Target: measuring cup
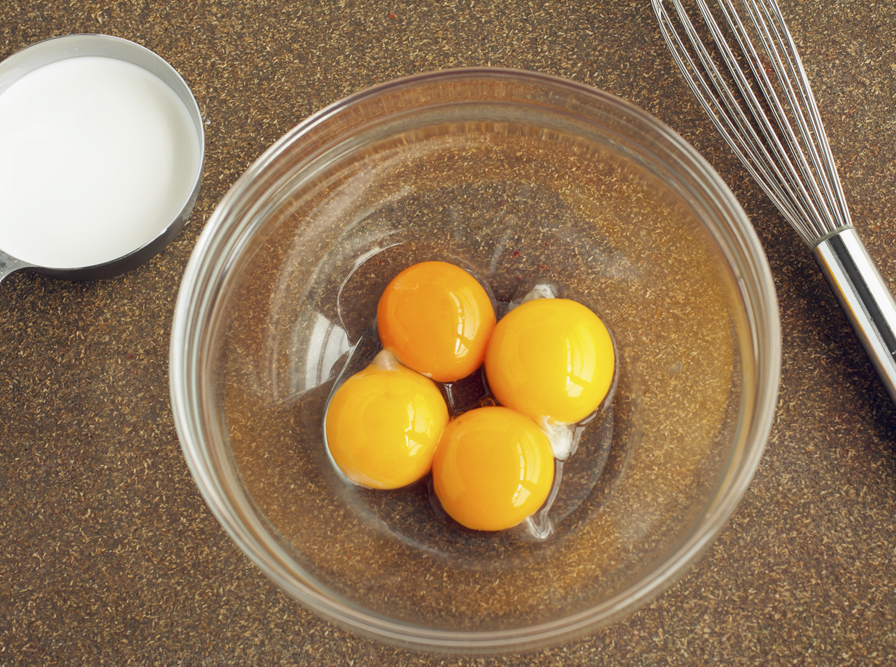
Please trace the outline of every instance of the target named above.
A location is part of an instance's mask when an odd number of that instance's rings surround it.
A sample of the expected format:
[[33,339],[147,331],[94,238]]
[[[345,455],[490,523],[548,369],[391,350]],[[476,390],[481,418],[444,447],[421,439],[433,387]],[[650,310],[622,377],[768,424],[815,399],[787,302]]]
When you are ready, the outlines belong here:
[[204,130],[198,105],[185,82],[170,64],[151,51],[133,42],[107,35],[79,34],[45,40],[20,51],[0,63],[0,281],[15,270],[26,269],[59,278],[78,280],[109,278],[136,267],[160,252],[183,227],[198,198],[204,155]]

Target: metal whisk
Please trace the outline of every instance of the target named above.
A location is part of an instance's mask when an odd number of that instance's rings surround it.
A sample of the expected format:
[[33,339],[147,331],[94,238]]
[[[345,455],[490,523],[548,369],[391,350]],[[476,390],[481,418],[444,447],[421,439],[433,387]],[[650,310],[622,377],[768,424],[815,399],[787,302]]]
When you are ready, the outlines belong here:
[[896,303],[851,223],[851,219],[821,118],[798,52],[775,0],[717,0],[714,10],[706,0],[692,0],[689,11],[683,0],[651,0],[662,34],[682,74],[719,131],[754,178],[810,249],[873,363],[892,400],[896,402]]

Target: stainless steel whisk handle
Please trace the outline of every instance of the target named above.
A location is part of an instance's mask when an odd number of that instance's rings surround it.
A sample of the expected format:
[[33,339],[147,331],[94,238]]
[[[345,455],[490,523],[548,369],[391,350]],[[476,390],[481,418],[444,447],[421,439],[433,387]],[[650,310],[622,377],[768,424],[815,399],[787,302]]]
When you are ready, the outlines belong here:
[[867,353],[892,400],[896,404],[896,302],[857,233],[853,228],[846,228],[824,238],[812,250],[814,257]]

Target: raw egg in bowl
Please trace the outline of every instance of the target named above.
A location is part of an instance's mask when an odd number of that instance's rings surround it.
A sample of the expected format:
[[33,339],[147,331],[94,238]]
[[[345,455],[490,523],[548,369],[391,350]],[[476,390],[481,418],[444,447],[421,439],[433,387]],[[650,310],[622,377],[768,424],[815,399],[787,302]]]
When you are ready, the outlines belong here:
[[[381,85],[344,99],[300,123],[253,164],[221,201],[197,243],[179,293],[171,341],[171,389],[175,419],[188,464],[211,510],[247,556],[288,594],[323,616],[354,631],[401,646],[468,653],[506,651],[550,644],[593,630],[637,608],[674,582],[717,536],[745,491],[760,460],[772,419],[780,367],[780,334],[775,293],[765,257],[742,209],[709,165],[679,137],[642,110],[593,88],[537,73],[469,68],[424,74]],[[454,267],[419,294],[397,277],[417,265]],[[395,460],[370,457],[368,426],[385,423]],[[335,457],[328,446],[328,421],[342,440]],[[509,434],[503,446],[490,449],[494,433]],[[444,297],[456,305],[442,309],[429,302]]]

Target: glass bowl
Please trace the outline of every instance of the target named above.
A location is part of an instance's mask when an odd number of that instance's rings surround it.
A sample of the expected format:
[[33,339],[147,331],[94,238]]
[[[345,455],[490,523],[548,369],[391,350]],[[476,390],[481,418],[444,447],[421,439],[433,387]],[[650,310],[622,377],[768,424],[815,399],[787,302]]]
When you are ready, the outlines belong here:
[[[742,209],[712,168],[683,140],[645,112],[602,91],[542,74],[498,69],[463,69],[424,74],[377,86],[336,103],[300,123],[251,166],[219,204],[198,242],[183,279],[173,324],[170,371],[174,415],[188,465],[208,505],[236,543],[283,590],[317,613],[354,631],[405,647],[470,653],[518,650],[555,643],[607,624],[643,604],[676,580],[720,532],[754,475],[770,429],[780,370],[780,329],[774,288],[763,252]],[[433,258],[459,263],[487,285],[498,309],[536,282],[547,281],[600,313],[612,332],[619,365],[612,394],[581,433],[577,450],[566,462],[541,532],[525,525],[499,533],[478,533],[454,524],[433,503],[428,479],[398,491],[373,491],[349,485],[337,474],[324,448],[323,425],[327,401],[337,383],[376,353],[375,312],[380,290],[405,266]],[[487,399],[479,374],[451,388],[458,405]]]

